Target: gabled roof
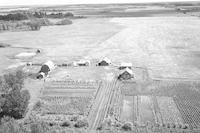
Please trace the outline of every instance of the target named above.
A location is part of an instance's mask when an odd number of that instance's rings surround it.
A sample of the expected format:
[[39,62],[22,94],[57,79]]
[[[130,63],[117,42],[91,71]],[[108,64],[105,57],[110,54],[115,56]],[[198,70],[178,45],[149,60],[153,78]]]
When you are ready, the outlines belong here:
[[111,62],[111,60],[109,58],[105,57],[100,61],[98,62],[100,62],[104,61],[108,63],[109,65]]
[[81,64],[88,63],[90,64],[90,61],[88,60],[79,60],[77,63]]
[[55,68],[55,64],[51,61],[46,61],[48,62],[44,63],[45,66],[46,64],[49,68],[51,70]]
[[120,65],[120,67],[132,67],[132,63],[128,63],[122,62]]
[[131,69],[127,68],[121,71],[121,74],[125,73],[123,72],[127,72],[132,75],[133,75],[133,71]]

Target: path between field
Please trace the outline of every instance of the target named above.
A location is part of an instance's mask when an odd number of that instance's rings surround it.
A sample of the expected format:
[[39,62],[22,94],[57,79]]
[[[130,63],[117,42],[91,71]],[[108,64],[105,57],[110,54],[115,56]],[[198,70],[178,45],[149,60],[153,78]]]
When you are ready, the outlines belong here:
[[30,94],[30,98],[28,108],[28,112],[27,112],[25,117],[24,118],[24,119],[28,118],[31,112],[31,111],[36,103],[37,103],[39,97],[41,92],[41,88],[43,87],[43,81],[41,80],[42,81],[36,80],[36,81],[31,79],[27,79],[25,82],[25,89],[26,89],[28,90]]
[[89,121],[90,121],[89,123],[90,127],[89,125],[89,131],[93,131],[96,130],[101,123],[104,119],[106,115],[108,109],[108,105],[110,101],[111,95],[111,93],[113,89],[113,83],[114,85],[115,81],[103,81],[102,86],[101,85],[100,91],[95,100],[94,104],[90,113],[88,117]]

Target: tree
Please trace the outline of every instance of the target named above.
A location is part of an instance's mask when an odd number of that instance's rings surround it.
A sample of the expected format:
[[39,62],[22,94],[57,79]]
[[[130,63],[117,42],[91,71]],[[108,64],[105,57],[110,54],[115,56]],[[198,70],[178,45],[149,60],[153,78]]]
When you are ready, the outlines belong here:
[[8,116],[18,119],[22,118],[25,114],[27,109],[30,97],[28,90],[22,90],[22,88],[24,84],[24,79],[25,77],[23,72],[21,71],[17,71],[17,72],[4,75],[2,79],[1,77],[1,81],[3,93],[0,97],[0,118],[2,118],[4,116]]
[[27,24],[31,29],[31,30],[35,31],[36,30],[40,30],[41,27],[41,23],[37,20],[32,20],[32,21],[27,23]]

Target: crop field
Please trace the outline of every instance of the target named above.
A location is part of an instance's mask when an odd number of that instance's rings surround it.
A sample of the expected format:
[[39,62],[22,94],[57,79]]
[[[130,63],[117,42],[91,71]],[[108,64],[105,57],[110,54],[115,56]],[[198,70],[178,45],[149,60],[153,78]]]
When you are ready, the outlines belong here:
[[174,123],[183,124],[182,116],[181,115],[179,111],[176,106],[175,102],[174,102],[173,98],[169,97],[157,97],[158,107],[159,105],[161,116],[162,116],[162,120],[164,124],[170,123]]
[[42,90],[40,98],[41,105],[41,109],[42,109],[44,114],[49,115],[53,114],[56,115],[64,115],[68,116],[69,115],[73,115],[88,116],[90,110],[94,100],[96,96],[97,90],[98,92],[100,85],[101,87],[101,82],[97,81],[86,81],[66,80],[62,80],[52,81],[48,80],[44,83],[44,87]]
[[190,96],[180,96],[174,97],[174,100],[178,108],[179,109],[183,119],[185,123],[189,124],[191,126],[189,127],[195,128],[199,128],[200,124],[200,113],[199,115],[200,108],[199,97],[199,93],[193,94],[191,96],[191,93],[189,94]]
[[[158,81],[154,81],[147,84],[145,89],[142,89],[139,83],[133,83],[129,82],[123,84],[121,90],[122,88],[122,94],[124,98],[123,103],[123,107],[120,120],[127,121],[137,122],[142,124],[148,121],[152,123],[158,123],[166,125],[169,124],[178,124],[182,125],[186,124],[193,128],[199,128],[200,122],[200,117],[199,113],[200,107],[199,100],[199,81],[191,80],[162,80]],[[143,91],[141,94],[141,89]]]
[[76,114],[77,115],[87,115],[89,111],[89,107],[91,104],[92,97],[62,97],[56,96],[58,97],[42,97],[41,100],[43,104],[43,107],[41,108],[45,108],[44,111],[45,114],[57,114],[72,115]]
[[181,114],[176,106],[175,102],[174,102],[173,98],[169,97],[163,97],[143,96],[139,95],[137,96],[125,96],[124,102],[123,105],[123,110],[121,116],[121,120],[123,121],[127,121],[136,122],[140,124],[144,124],[147,122],[165,124],[170,124],[174,123],[179,124],[183,124],[184,122],[182,119],[182,118]]
[[[91,16],[99,13],[99,17],[95,18],[74,19],[72,25],[54,26],[43,26],[40,31],[8,32],[2,32],[0,36],[0,43],[8,44],[13,47],[0,48],[0,55],[3,60],[0,60],[0,72],[27,62],[39,63],[41,64],[49,60],[51,60],[60,66],[53,70],[45,80],[39,80],[32,79],[24,85],[28,88],[31,94],[30,106],[39,101],[41,105],[38,115],[41,118],[49,121],[54,120],[63,120],[67,117],[75,115],[88,118],[89,124],[89,129],[97,129],[106,118],[122,122],[130,121],[135,124],[143,125],[148,122],[161,125],[176,124],[182,125],[187,124],[192,128],[196,128],[200,126],[200,84],[199,80],[200,74],[200,64],[199,60],[200,54],[200,25],[200,19],[196,17],[186,16],[176,16],[176,11],[171,8],[170,11],[166,8],[156,9],[150,12],[151,8],[143,9],[141,7],[137,9],[127,8],[120,10],[116,7],[103,12],[104,7],[95,8],[97,12],[91,12],[92,8],[84,12],[82,8],[79,11]],[[129,62],[133,64],[134,81],[116,82],[117,73],[119,72],[117,64],[123,62]],[[87,67],[69,67],[60,65],[70,62],[81,60],[86,59],[95,63]],[[97,67],[96,62],[103,57],[108,57],[112,61],[112,66],[104,67]],[[29,52],[35,52],[36,49],[40,49],[41,53],[35,56],[28,58],[16,58],[16,55]],[[23,67],[24,72],[35,73],[39,72],[40,66]],[[127,17],[99,18],[102,16],[119,16],[124,14],[131,17]],[[90,10],[91,14],[87,13]]]

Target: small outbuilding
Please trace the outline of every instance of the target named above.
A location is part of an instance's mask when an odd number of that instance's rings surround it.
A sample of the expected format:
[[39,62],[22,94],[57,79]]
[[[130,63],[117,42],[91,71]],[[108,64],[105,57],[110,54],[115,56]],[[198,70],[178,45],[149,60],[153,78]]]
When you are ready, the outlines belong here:
[[98,62],[98,66],[109,66],[111,64],[111,60],[108,58],[106,57],[104,58]]
[[127,68],[126,68],[122,70],[118,77],[119,80],[129,80],[133,78],[134,78],[133,71],[131,69]]
[[81,60],[77,62],[73,62],[73,65],[76,66],[90,66],[90,64],[91,64],[89,60]]
[[119,67],[119,70],[122,70],[127,68],[132,69],[132,65],[133,67],[132,63],[121,63]]
[[48,75],[51,70],[52,72],[53,68],[54,70],[56,66],[55,65],[52,61],[47,61],[47,62],[43,64],[41,68],[37,77],[37,79],[39,79],[43,78],[43,77]]

